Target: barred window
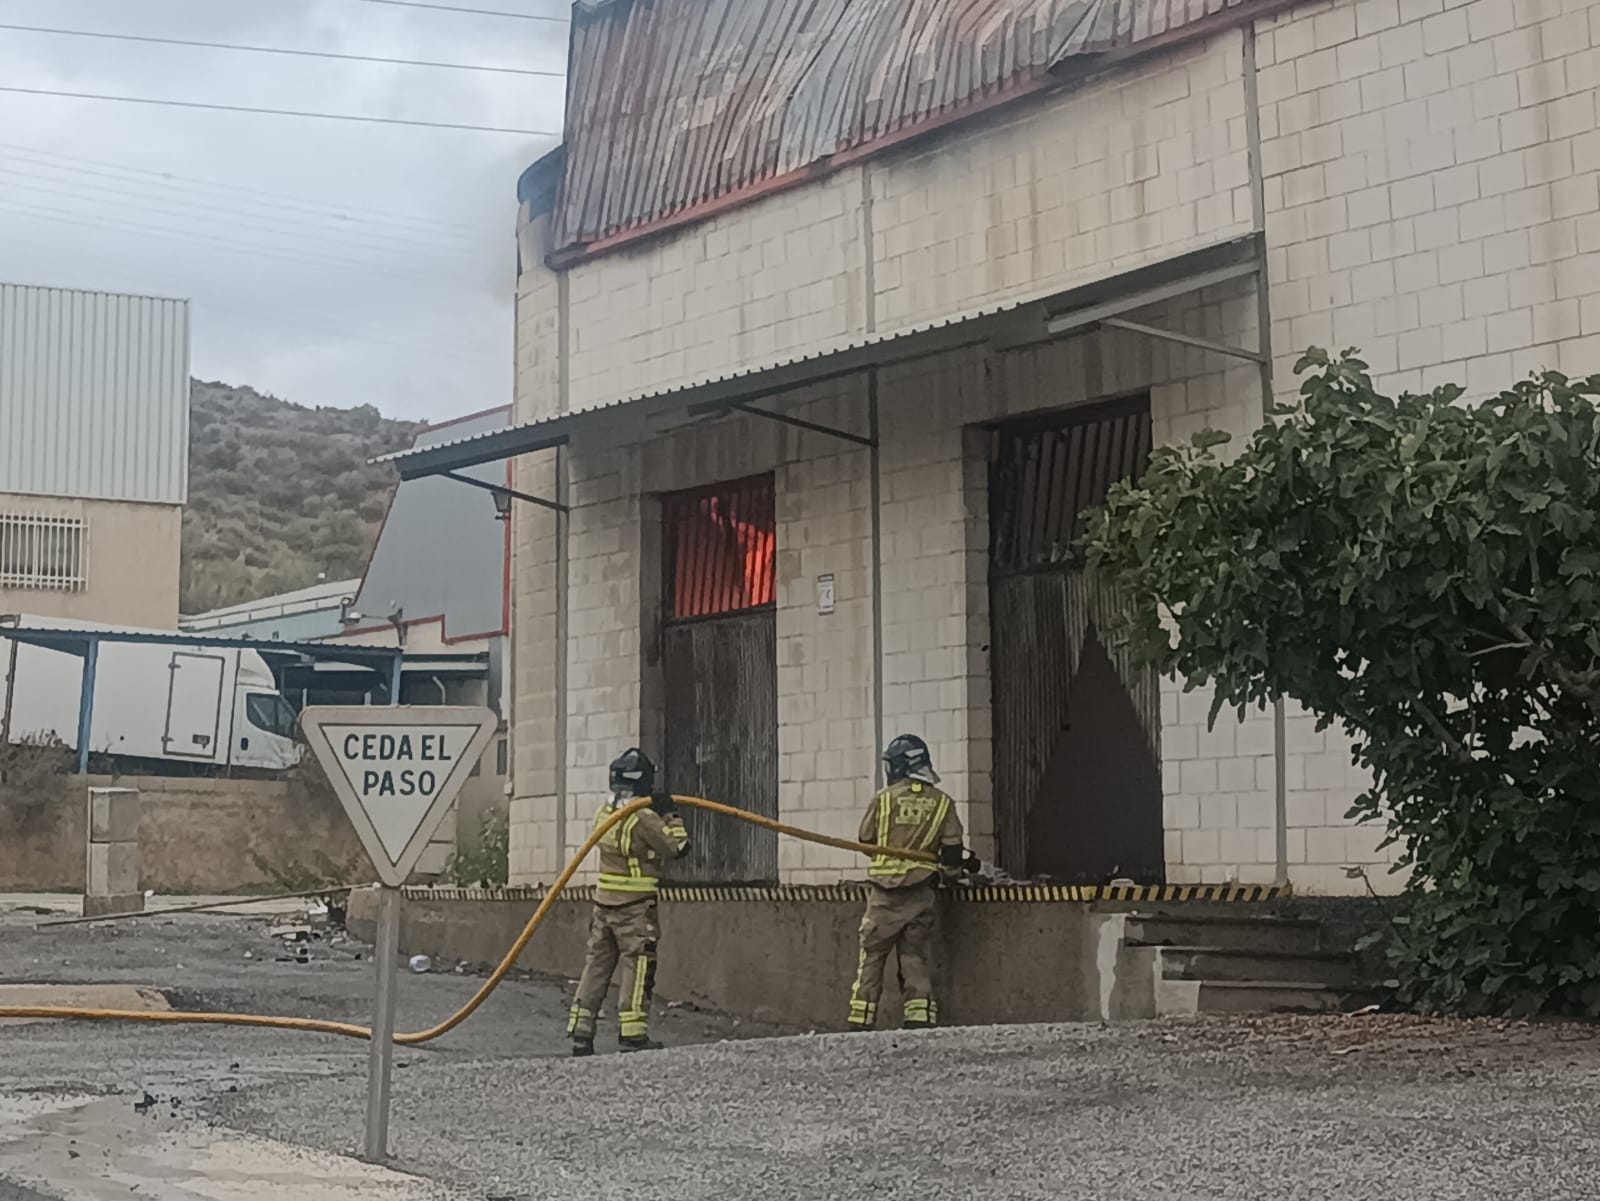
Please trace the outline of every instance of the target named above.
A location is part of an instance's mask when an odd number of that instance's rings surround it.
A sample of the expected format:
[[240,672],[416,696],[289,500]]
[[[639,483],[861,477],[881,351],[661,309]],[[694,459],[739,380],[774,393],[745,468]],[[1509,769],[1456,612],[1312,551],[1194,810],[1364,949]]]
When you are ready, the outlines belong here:
[[87,523],[83,518],[32,514],[0,513],[0,587],[76,592],[85,588],[85,558]]

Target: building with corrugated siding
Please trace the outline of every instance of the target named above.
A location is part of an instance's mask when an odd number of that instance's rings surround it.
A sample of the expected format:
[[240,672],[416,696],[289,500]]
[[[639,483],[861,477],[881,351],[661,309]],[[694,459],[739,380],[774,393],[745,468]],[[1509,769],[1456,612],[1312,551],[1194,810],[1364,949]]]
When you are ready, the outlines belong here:
[[[513,879],[547,881],[584,837],[612,755],[638,742],[666,763],[668,784],[832,834],[851,836],[875,784],[878,749],[901,730],[925,735],[975,847],[1015,875],[1066,882],[1285,883],[1311,893],[1394,887],[1382,832],[1344,817],[1364,781],[1341,737],[1290,705],[1207,721],[1211,696],[1137,671],[1098,635],[1107,614],[1132,602],[1089,577],[1071,552],[1081,513],[1162,445],[1211,427],[1241,437],[1261,423],[1264,403],[1296,394],[1293,360],[1307,345],[1359,346],[1389,392],[1457,382],[1481,396],[1543,366],[1581,375],[1600,369],[1600,138],[1592,64],[1600,44],[1600,0],[710,0],[617,1],[574,6],[564,144],[525,173],[520,188],[515,428],[406,454],[401,473],[414,477],[513,459],[516,489],[542,503],[515,505]],[[695,879],[827,882],[862,873],[851,854],[696,821]]]
[[177,627],[182,510],[187,498],[189,435],[189,314],[188,301],[0,283],[0,610],[164,629]]

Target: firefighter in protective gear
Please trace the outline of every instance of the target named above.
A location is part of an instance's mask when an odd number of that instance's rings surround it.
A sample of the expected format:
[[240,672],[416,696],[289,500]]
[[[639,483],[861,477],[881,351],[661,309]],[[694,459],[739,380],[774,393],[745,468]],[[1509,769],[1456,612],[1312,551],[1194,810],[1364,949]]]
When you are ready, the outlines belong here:
[[[867,1030],[875,1025],[888,954],[896,951],[904,1007],[903,1027],[924,1028],[937,1024],[937,1006],[933,996],[932,957],[936,909],[935,885],[946,875],[959,869],[974,870],[975,858],[963,846],[963,829],[951,798],[940,789],[926,742],[914,735],[900,734],[884,752],[887,787],[875,796],[862,820],[858,840],[883,848],[871,861],[869,898],[860,927],[859,967],[850,998],[849,1028]],[[898,857],[894,852],[907,850],[936,852],[940,867]]]
[[599,843],[600,868],[583,971],[571,1009],[568,1031],[575,1056],[593,1055],[597,1016],[616,968],[621,965],[618,1005],[620,1049],[625,1052],[658,1048],[647,1036],[648,1013],[653,989],[659,933],[657,902],[660,865],[685,855],[689,846],[688,834],[669,794],[655,792],[656,767],[639,748],[630,748],[610,764],[611,799],[599,808],[595,818],[596,828],[623,805],[639,797],[651,796],[651,807],[639,810],[607,831]]

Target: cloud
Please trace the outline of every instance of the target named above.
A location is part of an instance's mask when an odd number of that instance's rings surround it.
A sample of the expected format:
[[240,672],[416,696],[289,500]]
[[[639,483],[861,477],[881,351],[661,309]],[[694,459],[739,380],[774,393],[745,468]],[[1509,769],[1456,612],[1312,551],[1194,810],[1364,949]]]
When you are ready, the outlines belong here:
[[[515,178],[555,139],[211,112],[0,93],[0,279],[192,298],[194,374],[252,386],[309,406],[370,403],[395,416],[438,420],[508,402],[511,388]],[[0,79],[21,86],[550,130],[560,129],[563,80],[213,51],[0,31]],[[402,9],[347,0],[239,0],[9,0],[0,9],[3,22],[555,70],[565,65],[566,25]],[[494,7],[564,16],[557,0],[501,0]]]

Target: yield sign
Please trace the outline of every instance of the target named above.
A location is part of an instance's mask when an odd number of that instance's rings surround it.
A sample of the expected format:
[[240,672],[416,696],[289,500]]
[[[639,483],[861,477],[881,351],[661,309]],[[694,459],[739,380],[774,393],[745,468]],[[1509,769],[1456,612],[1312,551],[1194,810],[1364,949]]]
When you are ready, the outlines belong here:
[[399,888],[417,863],[432,834],[483,753],[499,724],[494,712],[482,706],[316,706],[303,710],[300,721],[309,743],[327,773],[383,884]]

